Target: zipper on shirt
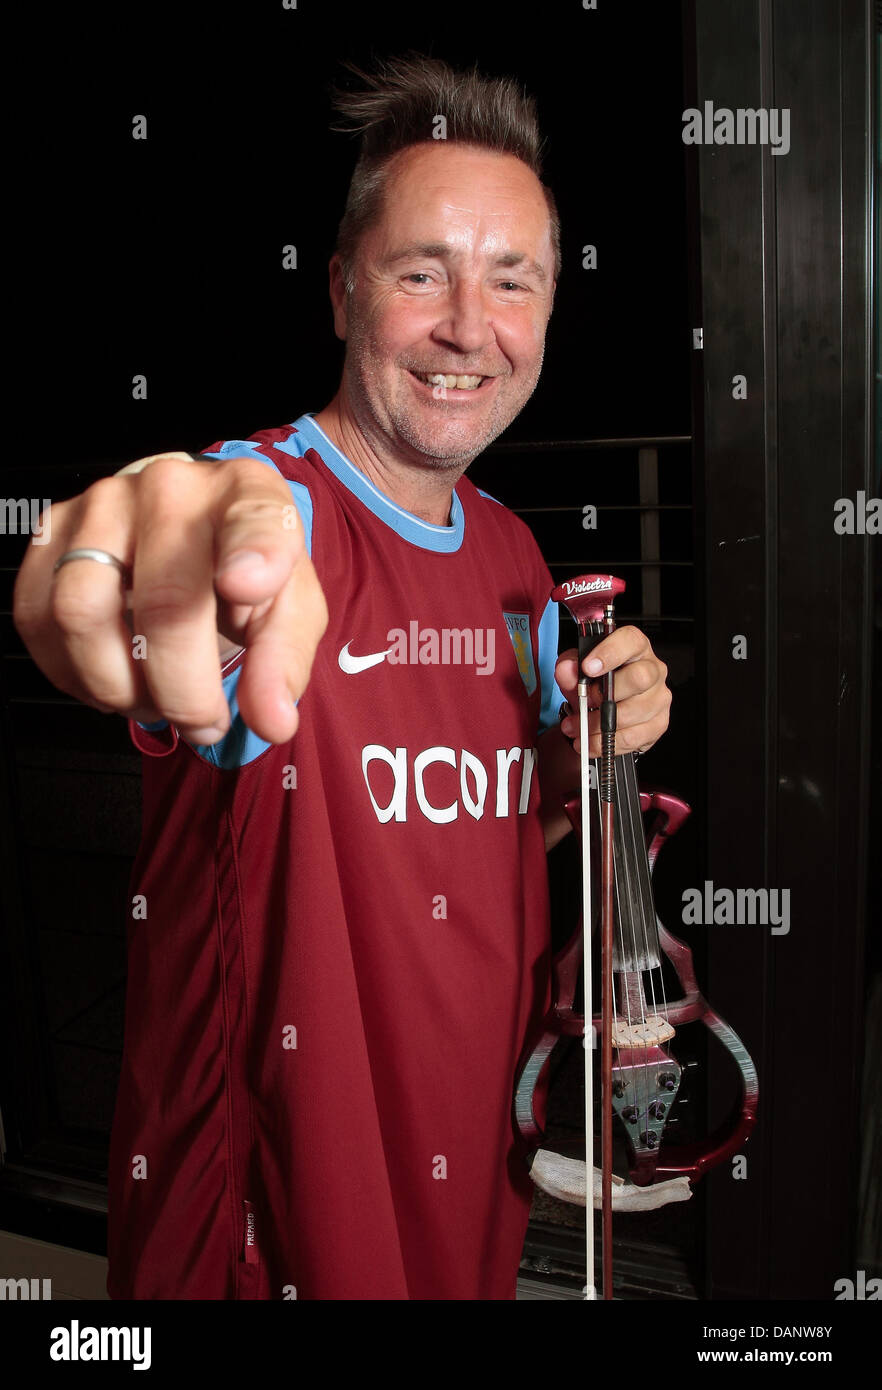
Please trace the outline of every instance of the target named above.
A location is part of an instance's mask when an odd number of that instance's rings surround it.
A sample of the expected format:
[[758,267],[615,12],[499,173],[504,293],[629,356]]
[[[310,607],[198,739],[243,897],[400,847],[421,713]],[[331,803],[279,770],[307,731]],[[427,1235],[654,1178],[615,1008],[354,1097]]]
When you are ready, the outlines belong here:
[[243,1259],[246,1264],[255,1264],[259,1262],[256,1234],[256,1218],[253,1204],[246,1198],[243,1202]]

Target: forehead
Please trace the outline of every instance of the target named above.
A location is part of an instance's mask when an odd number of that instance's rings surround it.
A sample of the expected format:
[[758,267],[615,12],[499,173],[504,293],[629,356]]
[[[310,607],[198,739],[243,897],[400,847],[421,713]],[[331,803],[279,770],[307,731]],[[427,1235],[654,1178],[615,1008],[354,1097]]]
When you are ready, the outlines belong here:
[[518,248],[544,258],[551,255],[550,221],[548,209],[539,179],[523,161],[514,156],[452,142],[434,141],[401,150],[392,161],[386,184],[382,214],[369,235],[373,250],[381,254],[402,241],[448,239],[473,246],[475,239],[488,250],[515,241],[526,243]]

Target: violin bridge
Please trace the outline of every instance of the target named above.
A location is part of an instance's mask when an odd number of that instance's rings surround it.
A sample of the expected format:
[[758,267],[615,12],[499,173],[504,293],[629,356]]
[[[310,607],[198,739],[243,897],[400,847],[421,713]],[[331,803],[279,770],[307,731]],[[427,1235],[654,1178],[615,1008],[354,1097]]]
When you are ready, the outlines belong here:
[[616,1019],[612,1028],[612,1042],[614,1047],[624,1049],[659,1045],[675,1037],[675,1028],[659,1016],[650,1016],[637,1023],[628,1024],[624,1019]]

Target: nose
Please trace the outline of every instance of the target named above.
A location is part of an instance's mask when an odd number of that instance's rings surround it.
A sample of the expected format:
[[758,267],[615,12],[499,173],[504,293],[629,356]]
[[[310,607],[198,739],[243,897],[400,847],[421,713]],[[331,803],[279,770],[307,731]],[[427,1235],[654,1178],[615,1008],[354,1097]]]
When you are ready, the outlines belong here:
[[488,314],[488,309],[482,286],[461,279],[451,286],[432,335],[435,340],[451,346],[462,354],[475,354],[482,351],[496,339]]

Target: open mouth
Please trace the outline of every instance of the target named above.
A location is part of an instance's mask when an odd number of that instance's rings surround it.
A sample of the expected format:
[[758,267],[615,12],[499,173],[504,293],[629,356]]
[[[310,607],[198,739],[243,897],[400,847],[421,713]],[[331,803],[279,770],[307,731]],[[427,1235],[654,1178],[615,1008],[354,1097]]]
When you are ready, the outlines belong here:
[[408,369],[411,376],[428,391],[434,393],[443,387],[443,399],[454,398],[462,398],[479,395],[485,392],[496,377],[467,374],[416,373]]

